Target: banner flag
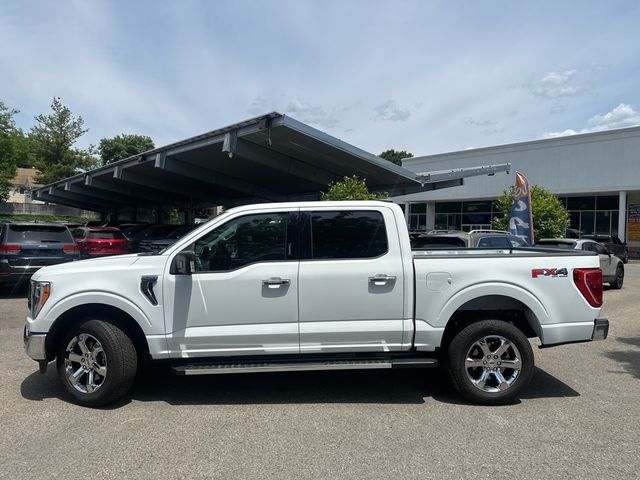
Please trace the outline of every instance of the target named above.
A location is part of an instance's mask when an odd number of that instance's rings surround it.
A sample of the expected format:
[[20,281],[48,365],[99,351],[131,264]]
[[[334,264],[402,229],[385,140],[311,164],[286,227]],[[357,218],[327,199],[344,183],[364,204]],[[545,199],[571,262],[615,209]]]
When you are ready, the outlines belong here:
[[531,203],[531,193],[527,179],[521,172],[516,172],[516,179],[511,212],[508,227],[509,233],[526,238],[530,245],[533,245],[534,240],[533,235],[533,223]]

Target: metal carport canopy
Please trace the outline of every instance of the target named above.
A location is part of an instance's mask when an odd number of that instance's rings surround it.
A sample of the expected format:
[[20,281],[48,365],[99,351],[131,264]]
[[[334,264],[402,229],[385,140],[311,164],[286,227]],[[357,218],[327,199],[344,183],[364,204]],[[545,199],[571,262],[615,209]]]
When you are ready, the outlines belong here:
[[42,187],[34,191],[32,198],[97,211],[134,207],[155,207],[164,205],[185,208],[198,208],[219,205],[229,206],[250,203],[317,199],[330,183],[352,175],[365,179],[370,191],[387,192],[393,197],[422,191],[461,185],[464,177],[509,171],[509,164],[417,174],[342,141],[283,114],[274,112],[109,164]]

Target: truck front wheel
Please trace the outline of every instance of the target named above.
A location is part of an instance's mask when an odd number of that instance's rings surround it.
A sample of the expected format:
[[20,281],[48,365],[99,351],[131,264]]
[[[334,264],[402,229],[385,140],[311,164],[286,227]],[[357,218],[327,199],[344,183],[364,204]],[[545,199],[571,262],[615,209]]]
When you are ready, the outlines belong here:
[[71,328],[64,337],[57,353],[57,369],[59,377],[65,389],[78,404],[86,406],[97,407],[112,403],[126,394],[134,380],[137,367],[137,356],[135,347],[129,336],[122,330],[111,323],[100,320],[87,320]]
[[472,324],[460,331],[453,339],[448,348],[447,357],[448,371],[454,387],[463,397],[474,403],[489,405],[505,404],[513,401],[526,386],[533,375],[534,357],[530,343],[524,334],[512,324],[497,320],[483,320]]

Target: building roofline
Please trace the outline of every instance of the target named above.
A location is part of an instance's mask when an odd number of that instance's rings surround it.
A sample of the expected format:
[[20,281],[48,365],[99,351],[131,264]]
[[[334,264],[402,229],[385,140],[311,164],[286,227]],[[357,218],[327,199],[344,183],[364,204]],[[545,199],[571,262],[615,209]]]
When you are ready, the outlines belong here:
[[574,143],[577,139],[579,144],[598,140],[602,140],[598,137],[619,135],[640,136],[640,126],[629,127],[593,132],[561,136],[556,137],[504,144],[440,153],[412,157],[402,160],[404,165],[409,165],[422,161],[434,159],[441,159],[449,156],[472,155],[479,153],[487,153],[493,151],[503,151],[511,149],[516,150],[533,146],[542,148],[560,144]]

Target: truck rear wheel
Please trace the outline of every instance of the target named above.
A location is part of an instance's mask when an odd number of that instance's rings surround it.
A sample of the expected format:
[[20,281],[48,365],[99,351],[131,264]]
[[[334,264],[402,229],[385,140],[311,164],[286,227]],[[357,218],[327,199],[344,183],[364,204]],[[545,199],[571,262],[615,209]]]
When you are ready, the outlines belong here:
[[464,397],[471,402],[486,405],[496,405],[509,403],[516,398],[529,382],[533,374],[534,364],[534,355],[528,339],[518,328],[507,322],[496,320],[484,320],[469,325],[456,335],[448,347],[447,358],[448,371],[454,387]]
[[57,367],[58,375],[65,389],[77,404],[93,407],[103,406],[119,399],[127,393],[135,378],[137,366],[137,354],[133,342],[125,332],[113,324],[99,320],[87,320],[71,328],[64,337],[57,353]]

